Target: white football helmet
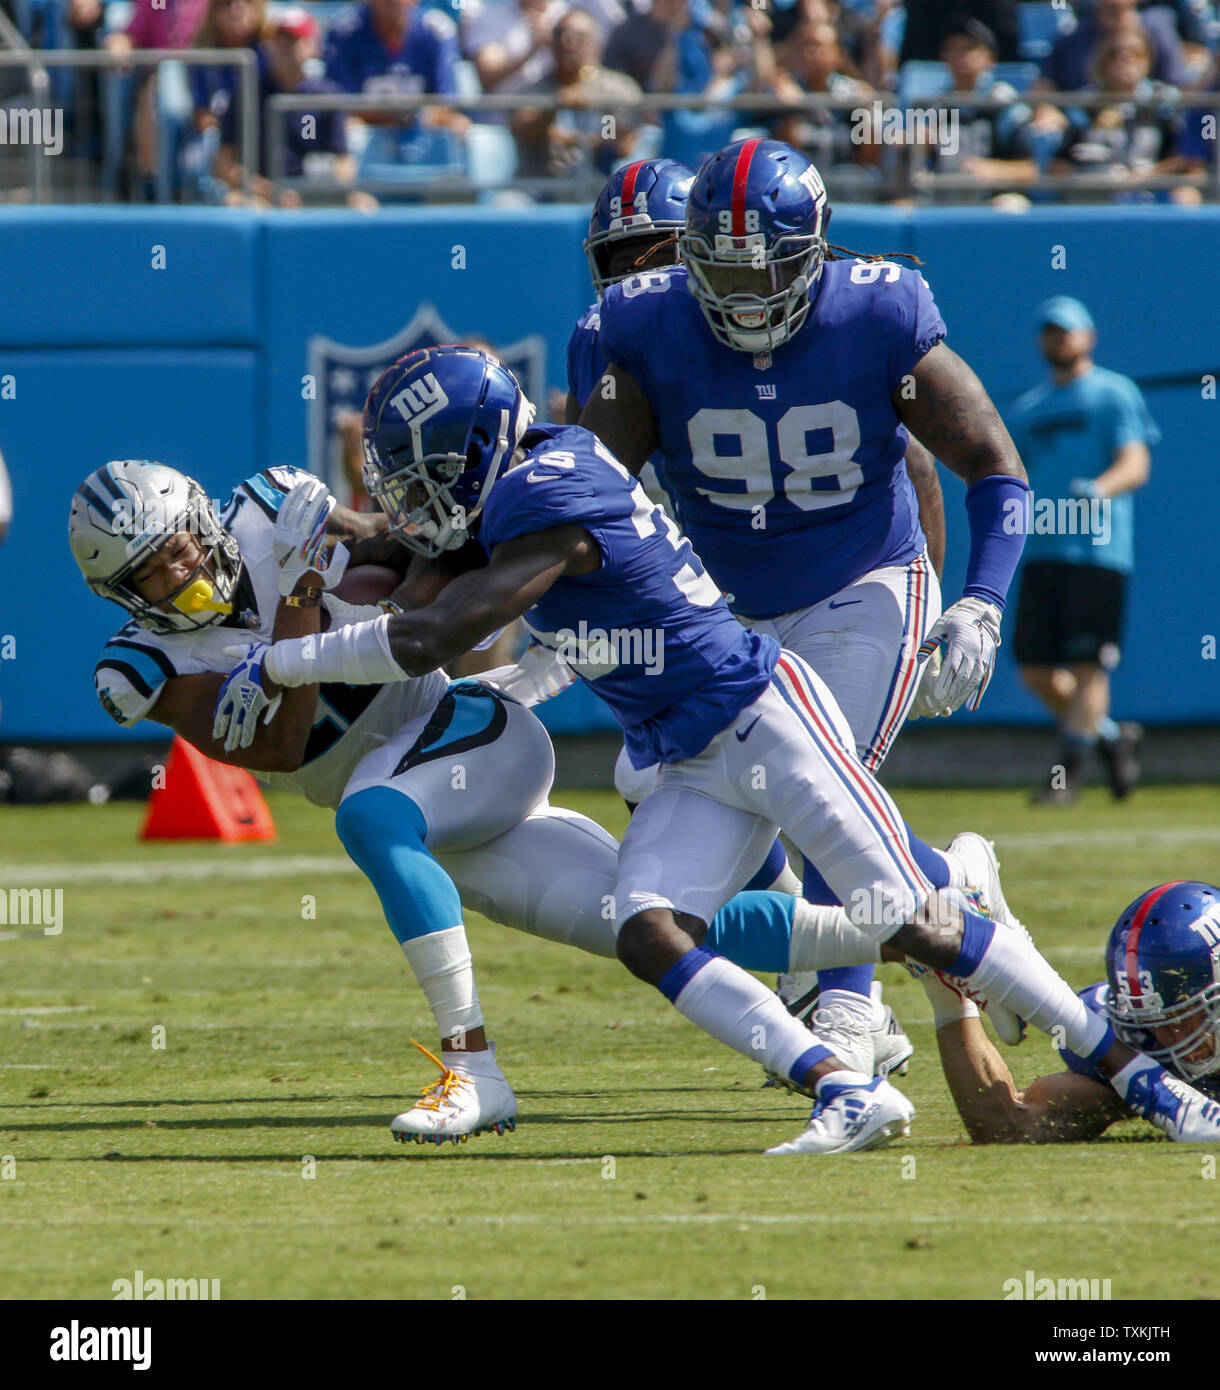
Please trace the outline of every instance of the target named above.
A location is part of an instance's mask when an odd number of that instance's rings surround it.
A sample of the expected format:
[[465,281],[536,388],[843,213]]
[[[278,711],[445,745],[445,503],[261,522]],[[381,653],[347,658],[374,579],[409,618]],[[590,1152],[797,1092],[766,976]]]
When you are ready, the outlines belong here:
[[[232,603],[243,567],[236,539],[221,526],[203,488],[197,482],[167,465],[145,459],[110,462],[89,476],[73,495],[69,523],[69,544],[76,561],[92,591],[122,606],[140,626],[159,633],[194,631],[215,624],[224,616],[221,607]],[[155,605],[141,596],[131,582],[131,577],[171,536],[186,531],[199,538],[205,556],[185,582]],[[174,607],[173,600],[201,578],[210,584],[216,603],[204,611],[186,612]]]

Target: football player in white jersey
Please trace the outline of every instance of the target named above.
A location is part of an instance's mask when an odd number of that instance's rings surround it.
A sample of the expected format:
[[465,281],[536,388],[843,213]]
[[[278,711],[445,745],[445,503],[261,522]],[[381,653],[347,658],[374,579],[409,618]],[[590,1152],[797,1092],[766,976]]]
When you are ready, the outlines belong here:
[[[346,603],[334,593],[349,561],[404,566],[411,553],[387,535],[388,520],[339,507],[318,479],[293,468],[269,468],[238,485],[219,519],[200,485],[173,469],[146,460],[110,463],[87,478],[73,497],[69,543],[91,589],[132,615],[104,649],[95,669],[96,692],[107,711],[126,727],[148,717],[169,726],[210,757],[256,771],[262,780],[336,810],[339,838],[378,891],[388,920],[428,998],[441,1036],[441,1078],[391,1124],[397,1138],[438,1142],[515,1124],[515,1100],[487,1045],[462,918],[462,903],[506,925],[612,959],[615,954],[614,924],[603,909],[617,877],[617,842],[591,819],[547,804],[554,764],[548,735],[526,706],[563,688],[572,673],[540,650],[479,680],[450,683],[441,670],[382,686],[333,682],[296,689],[268,702],[242,653],[247,644],[314,633],[376,617],[381,607]],[[843,913],[812,908],[779,894],[749,894],[724,911],[710,938],[750,969],[809,968],[850,928]],[[408,605],[428,601],[427,586],[408,581],[395,595]],[[223,689],[232,697],[233,715],[220,727],[212,714]]]

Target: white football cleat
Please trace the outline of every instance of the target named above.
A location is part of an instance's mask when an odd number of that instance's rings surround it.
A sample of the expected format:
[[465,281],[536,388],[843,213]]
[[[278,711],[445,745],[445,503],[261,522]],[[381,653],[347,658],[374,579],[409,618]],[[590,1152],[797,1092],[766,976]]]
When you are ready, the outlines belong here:
[[493,1052],[445,1054],[454,1065],[447,1065],[412,1038],[415,1046],[435,1063],[441,1072],[440,1078],[423,1089],[419,1098],[411,1108],[395,1117],[390,1126],[394,1138],[403,1142],[427,1143],[464,1142],[472,1135],[494,1130],[498,1134],[515,1129],[517,1106],[515,1095],[496,1062]]
[[908,1071],[908,1063],[915,1047],[903,1030],[891,1007],[882,1001],[882,982],[873,980],[871,994],[874,1010],[874,1026],[872,1030],[872,1038],[874,1049],[874,1075],[885,1078],[895,1073],[902,1075]]
[[767,1155],[833,1154],[860,1151],[883,1146],[895,1138],[908,1136],[915,1109],[905,1096],[883,1078],[875,1077],[867,1085],[824,1083],[806,1128],[792,1140],[765,1151]]
[[1032,937],[1010,908],[1004,895],[999,872],[1000,867],[993,842],[974,832],[962,832],[950,842],[947,851],[959,860],[965,872],[968,886],[976,889],[984,910],[995,920],[1012,929],[1019,931],[1032,943]]

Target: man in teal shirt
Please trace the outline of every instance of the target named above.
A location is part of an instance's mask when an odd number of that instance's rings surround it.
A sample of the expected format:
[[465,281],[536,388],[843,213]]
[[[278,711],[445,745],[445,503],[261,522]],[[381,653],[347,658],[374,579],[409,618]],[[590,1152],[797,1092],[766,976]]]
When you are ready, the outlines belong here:
[[1151,448],[1161,436],[1134,381],[1094,364],[1095,326],[1087,308],[1076,299],[1058,295],[1039,308],[1040,347],[1051,368],[1050,379],[1019,398],[1007,422],[1033,486],[1014,647],[1024,681],[1055,716],[1062,734],[1062,750],[1048,783],[1034,794],[1039,803],[1068,803],[1076,801],[1083,764],[1092,748],[1100,754],[1115,798],[1126,796],[1138,778],[1137,745],[1142,732],[1136,724],[1116,724],[1110,715],[1110,672],[1117,666],[1127,578],[1133,567],[1133,492],[1148,480]]

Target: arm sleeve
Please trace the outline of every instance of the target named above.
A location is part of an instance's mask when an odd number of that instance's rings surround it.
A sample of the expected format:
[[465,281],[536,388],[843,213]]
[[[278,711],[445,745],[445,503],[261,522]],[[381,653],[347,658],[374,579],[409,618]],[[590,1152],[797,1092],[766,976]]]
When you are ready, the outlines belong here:
[[962,597],[978,597],[1004,611],[1008,589],[1023,551],[1027,530],[1028,506],[1031,490],[1026,482],[1004,475],[991,475],[976,483],[967,493],[966,504],[971,540]]

